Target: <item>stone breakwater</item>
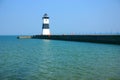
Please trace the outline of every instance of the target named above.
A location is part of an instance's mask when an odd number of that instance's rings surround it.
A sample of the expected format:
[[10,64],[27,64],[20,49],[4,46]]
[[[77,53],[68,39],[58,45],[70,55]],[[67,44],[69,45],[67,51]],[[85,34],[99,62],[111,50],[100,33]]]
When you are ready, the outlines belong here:
[[16,38],[21,39],[29,38],[34,39],[42,39],[57,40],[72,41],[83,42],[88,42],[99,43],[114,44],[119,44],[120,46],[120,35],[36,35],[32,36],[19,36]]

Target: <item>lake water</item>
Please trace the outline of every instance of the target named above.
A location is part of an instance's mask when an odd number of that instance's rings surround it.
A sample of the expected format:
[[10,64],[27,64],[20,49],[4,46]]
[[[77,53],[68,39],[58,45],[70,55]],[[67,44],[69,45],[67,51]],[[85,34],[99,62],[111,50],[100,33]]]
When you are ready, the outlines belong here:
[[60,41],[51,40],[33,39],[17,39],[16,36],[0,36],[0,80],[120,80],[120,45],[102,44],[92,43],[80,42]]

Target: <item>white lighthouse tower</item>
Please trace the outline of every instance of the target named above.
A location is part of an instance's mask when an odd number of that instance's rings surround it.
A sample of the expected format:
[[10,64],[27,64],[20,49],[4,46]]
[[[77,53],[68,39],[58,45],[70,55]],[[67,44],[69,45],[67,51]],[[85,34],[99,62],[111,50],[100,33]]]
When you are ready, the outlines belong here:
[[50,35],[49,22],[49,18],[47,14],[45,13],[43,17],[42,18],[43,22],[42,29],[42,35]]

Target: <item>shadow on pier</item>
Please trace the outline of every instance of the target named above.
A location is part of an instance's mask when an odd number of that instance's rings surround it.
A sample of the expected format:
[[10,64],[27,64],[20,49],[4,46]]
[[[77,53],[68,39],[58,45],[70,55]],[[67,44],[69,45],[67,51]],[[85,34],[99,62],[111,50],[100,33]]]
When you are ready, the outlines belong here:
[[119,44],[120,46],[120,35],[35,35],[30,37],[33,39],[44,39],[57,40],[73,41],[82,42],[89,42],[100,43],[113,44]]

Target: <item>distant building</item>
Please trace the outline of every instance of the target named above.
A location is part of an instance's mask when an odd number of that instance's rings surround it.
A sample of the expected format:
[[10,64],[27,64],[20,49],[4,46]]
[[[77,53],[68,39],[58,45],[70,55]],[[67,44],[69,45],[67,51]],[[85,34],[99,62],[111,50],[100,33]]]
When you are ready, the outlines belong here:
[[49,18],[47,14],[45,13],[43,17],[42,18],[43,22],[42,29],[42,35],[50,35],[49,22]]

